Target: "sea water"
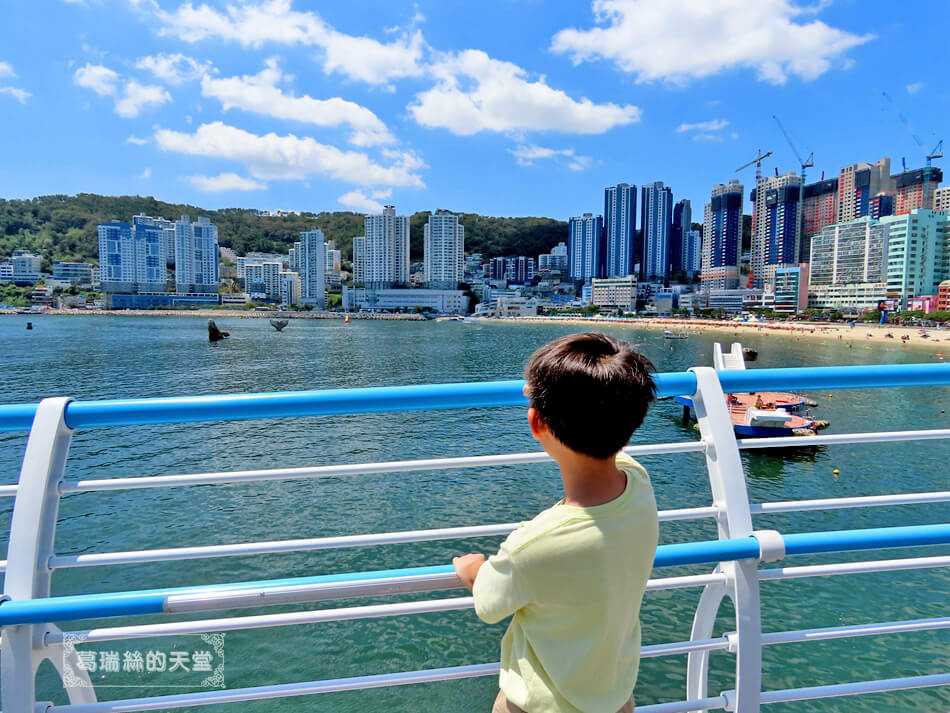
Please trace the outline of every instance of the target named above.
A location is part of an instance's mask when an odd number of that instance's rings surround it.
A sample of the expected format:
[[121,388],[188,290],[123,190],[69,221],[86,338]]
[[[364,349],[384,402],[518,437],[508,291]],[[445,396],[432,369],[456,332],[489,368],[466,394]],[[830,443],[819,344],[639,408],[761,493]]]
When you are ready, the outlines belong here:
[[[32,402],[60,394],[82,399],[235,393],[517,379],[530,352],[551,339],[583,328],[565,324],[462,323],[295,320],[280,334],[263,319],[220,319],[231,339],[209,345],[205,319],[158,317],[0,317],[0,403]],[[71,494],[61,500],[56,554],[108,552],[513,522],[529,518],[561,497],[555,465],[519,466]],[[94,429],[75,433],[67,469],[67,479],[125,477],[536,451],[521,407]],[[497,661],[504,624],[486,626],[468,610],[393,618],[228,632],[224,641],[224,682],[229,689]],[[742,453],[752,502],[946,490],[950,484],[950,443],[930,441]],[[495,551],[500,537],[453,541],[60,570],[53,577],[53,594],[100,592],[447,564],[456,553]],[[763,631],[771,631],[947,616],[950,575],[945,569],[763,582]],[[950,632],[942,631],[768,647],[763,650],[764,690],[950,671]],[[498,684],[487,678],[219,706],[216,710],[251,712],[296,711],[487,712]],[[830,433],[948,427],[949,388],[814,392],[815,416],[831,421]],[[842,340],[749,335],[743,343],[760,351],[754,367],[931,362],[936,351],[864,343],[859,329]],[[809,512],[756,518],[756,527],[795,532],[947,522],[949,507],[932,505]],[[645,457],[661,509],[709,505],[711,494],[702,456],[687,454]],[[687,340],[664,340],[660,331],[597,325],[597,329],[634,342],[664,373],[711,363],[713,341],[733,342],[731,333],[694,334]],[[687,640],[699,589],[647,593],[641,612],[645,644]],[[787,711],[935,711],[950,706],[950,690],[944,689],[787,704]],[[182,693],[201,679],[164,671],[92,673],[99,700]],[[643,660],[635,697],[643,704],[684,698],[685,655]],[[656,403],[633,442],[685,441],[698,438],[672,400]],[[101,643],[80,648],[100,652],[189,652],[210,648],[193,635]],[[26,434],[0,434],[0,483],[16,483]],[[711,520],[661,524],[661,543],[715,538]],[[230,612],[239,615],[464,595],[459,591]],[[948,548],[931,548],[795,559],[790,564],[944,554]],[[711,655],[710,693],[734,687],[731,654]],[[39,677],[39,700],[68,702],[47,663]],[[63,623],[65,631],[167,620],[160,617]],[[716,626],[716,635],[735,629],[728,603]],[[0,530],[5,540],[13,499],[1,503]],[[661,576],[709,571],[698,566],[662,571]]]

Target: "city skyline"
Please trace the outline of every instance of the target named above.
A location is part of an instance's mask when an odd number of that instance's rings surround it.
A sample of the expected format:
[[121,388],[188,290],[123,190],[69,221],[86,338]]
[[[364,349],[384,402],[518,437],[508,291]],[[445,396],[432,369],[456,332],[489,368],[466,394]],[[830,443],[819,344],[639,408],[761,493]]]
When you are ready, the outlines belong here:
[[[798,170],[798,162],[770,115],[779,115],[802,155],[816,152],[808,181],[834,177],[843,165],[890,156],[895,174],[903,156],[909,169],[923,167],[922,153],[897,115],[902,111],[929,150],[946,126],[950,98],[937,63],[901,64],[894,48],[922,43],[950,17],[950,8],[920,1],[904,3],[899,17],[878,4],[765,2],[721,5],[710,32],[691,6],[668,3],[660,13],[645,13],[640,0],[558,5],[555,13],[528,3],[502,8],[371,2],[367,7],[327,6],[318,14],[291,0],[217,2],[89,0],[38,7],[21,3],[3,10],[9,38],[0,54],[0,126],[19,139],[9,145],[8,160],[19,169],[0,178],[0,196],[21,198],[58,193],[144,194],[203,206],[377,212],[384,203],[398,203],[407,214],[439,207],[488,215],[542,215],[565,219],[591,211],[604,186],[661,180],[698,207],[708,199],[709,186],[736,178],[751,186],[753,168],[734,174],[758,149],[774,151],[763,172]],[[744,42],[752,26],[766,43]],[[43,11],[44,33],[34,32]]]

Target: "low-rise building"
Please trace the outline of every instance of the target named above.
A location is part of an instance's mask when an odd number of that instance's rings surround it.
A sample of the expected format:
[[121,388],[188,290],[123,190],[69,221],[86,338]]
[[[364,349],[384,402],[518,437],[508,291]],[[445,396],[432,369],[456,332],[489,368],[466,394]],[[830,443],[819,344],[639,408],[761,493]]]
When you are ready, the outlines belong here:
[[469,310],[469,298],[462,290],[412,289],[379,289],[353,288],[343,285],[342,306],[346,309],[406,310],[424,309],[449,314],[467,314]]
[[846,313],[854,314],[869,310],[876,309],[878,304],[887,298],[887,282],[861,282],[859,283],[841,283],[830,285],[810,285],[808,296],[808,308],[813,309],[836,310]]
[[939,311],[950,311],[950,280],[945,280],[938,285],[937,299],[935,307]]
[[72,285],[79,286],[91,286],[93,281],[93,272],[94,266],[90,264],[82,262],[68,262],[56,261],[53,264],[52,278],[60,282],[67,282]]
[[749,288],[739,288],[735,289],[709,289],[707,295],[707,304],[709,309],[720,309],[726,314],[740,314],[746,306],[750,304],[760,306],[763,292],[761,289]]
[[638,282],[635,276],[629,275],[624,277],[604,278],[593,278],[591,282],[591,302],[601,309],[631,311],[635,311],[638,291]]
[[41,272],[42,256],[36,255],[24,250],[14,250],[10,259],[12,266],[12,280],[15,284],[24,285],[34,284],[42,278]]
[[495,316],[502,317],[516,317],[537,316],[538,312],[538,300],[534,298],[514,297],[500,297],[496,300],[492,312]]
[[177,307],[181,308],[211,306],[220,304],[219,294],[213,293],[192,293],[186,294],[164,293],[106,293],[105,308],[110,309],[149,309],[169,307]]
[[782,313],[796,315],[808,307],[808,281],[809,264],[802,264],[794,267],[782,267],[776,268],[771,293],[774,297],[774,311]]

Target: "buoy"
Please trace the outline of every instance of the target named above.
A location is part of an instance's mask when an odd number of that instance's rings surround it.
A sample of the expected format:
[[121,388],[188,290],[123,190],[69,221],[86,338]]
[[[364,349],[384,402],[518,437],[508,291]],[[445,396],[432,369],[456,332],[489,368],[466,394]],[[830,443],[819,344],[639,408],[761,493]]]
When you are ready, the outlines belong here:
[[33,328],[32,322],[28,321],[26,324],[26,329],[28,330],[32,330]]
[[828,398],[831,399],[829,398],[833,398],[833,394],[828,394]]
[[836,475],[840,474],[840,470],[836,468],[833,470],[833,474]]

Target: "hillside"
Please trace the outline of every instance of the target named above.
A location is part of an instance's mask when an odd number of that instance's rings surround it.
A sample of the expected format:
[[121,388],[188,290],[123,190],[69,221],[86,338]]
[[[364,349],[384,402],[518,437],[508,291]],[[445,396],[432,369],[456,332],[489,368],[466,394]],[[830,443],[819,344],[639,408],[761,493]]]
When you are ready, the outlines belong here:
[[[15,249],[28,249],[43,255],[45,270],[55,260],[75,260],[98,261],[97,225],[112,220],[129,221],[132,215],[142,213],[174,220],[186,214],[192,217],[207,216],[219,227],[219,245],[232,248],[240,255],[251,251],[286,252],[298,238],[299,232],[317,227],[342,250],[345,258],[350,259],[352,238],[363,234],[363,217],[350,211],[307,213],[298,216],[262,217],[247,209],[206,210],[192,205],[166,203],[151,197],[129,196],[106,196],[82,193],[74,196],[52,195],[23,200],[0,200],[0,256],[7,256]],[[461,222],[465,227],[465,252],[482,252],[488,257],[517,254],[536,256],[567,239],[567,223],[549,218],[522,217],[516,218],[482,216],[463,212]],[[411,259],[421,259],[423,250],[423,228],[428,214],[420,211],[410,217]]]

